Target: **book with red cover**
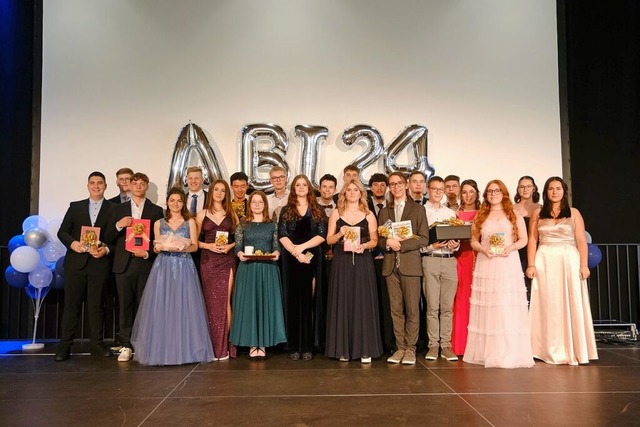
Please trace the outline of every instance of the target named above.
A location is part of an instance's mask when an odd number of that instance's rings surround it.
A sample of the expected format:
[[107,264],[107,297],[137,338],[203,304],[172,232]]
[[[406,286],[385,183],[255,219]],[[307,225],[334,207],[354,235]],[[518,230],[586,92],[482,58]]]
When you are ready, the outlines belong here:
[[149,251],[150,245],[150,233],[151,221],[148,219],[133,219],[131,226],[127,227],[126,231],[125,248],[128,251],[142,250]]

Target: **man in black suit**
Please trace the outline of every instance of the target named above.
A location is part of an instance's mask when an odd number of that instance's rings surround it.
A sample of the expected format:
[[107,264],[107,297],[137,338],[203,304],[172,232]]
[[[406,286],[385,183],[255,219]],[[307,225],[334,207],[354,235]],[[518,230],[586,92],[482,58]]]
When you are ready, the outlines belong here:
[[120,323],[119,340],[123,347],[120,351],[118,361],[127,361],[131,359],[133,350],[130,340],[135,315],[142,296],[155,255],[154,251],[137,249],[130,251],[125,250],[126,228],[131,226],[133,219],[149,219],[151,224],[149,240],[154,241],[153,224],[163,217],[163,209],[146,198],[149,180],[146,174],[136,173],[131,176],[130,188],[132,196],[130,202],[117,205],[115,209],[115,217],[117,221],[109,227],[107,234],[116,240],[113,270],[116,276],[117,289],[120,303]]
[[131,197],[131,193],[129,187],[131,176],[134,174],[133,170],[127,167],[119,169],[116,173],[116,184],[120,191],[118,195],[108,200],[116,204],[124,203],[129,201]]
[[[114,220],[114,205],[103,198],[107,186],[105,176],[100,172],[92,172],[88,178],[89,198],[71,203],[60,226],[57,236],[67,248],[64,264],[65,274],[65,300],[61,329],[61,344],[55,355],[55,361],[63,361],[69,359],[72,342],[81,317],[82,303],[86,301],[91,343],[91,351],[93,355],[108,357],[112,353],[103,346],[104,298],[111,265],[110,252],[114,249],[105,233]],[[99,227],[101,244],[90,244],[81,237],[82,226]]]

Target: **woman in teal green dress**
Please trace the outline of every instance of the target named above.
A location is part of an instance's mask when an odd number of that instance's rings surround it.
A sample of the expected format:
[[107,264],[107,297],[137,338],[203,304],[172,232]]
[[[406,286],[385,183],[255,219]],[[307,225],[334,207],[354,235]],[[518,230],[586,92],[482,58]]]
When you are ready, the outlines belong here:
[[[248,199],[249,211],[246,218],[235,230],[235,251],[240,261],[237,269],[233,301],[233,317],[229,341],[236,345],[250,347],[250,358],[254,360],[263,360],[266,356],[266,347],[270,347],[286,341],[282,297],[280,273],[276,262],[280,255],[280,247],[277,237],[277,224],[271,221],[268,214],[268,203],[265,193],[256,190]],[[248,246],[253,247],[254,253],[270,254],[272,256],[256,260],[255,255],[249,258],[244,252]]]

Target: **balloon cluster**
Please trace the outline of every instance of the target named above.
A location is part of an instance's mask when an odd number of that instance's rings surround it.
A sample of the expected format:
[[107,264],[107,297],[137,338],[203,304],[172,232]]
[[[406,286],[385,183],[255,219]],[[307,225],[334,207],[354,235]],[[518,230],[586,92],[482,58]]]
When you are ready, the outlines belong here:
[[5,271],[5,277],[8,284],[13,287],[24,288],[27,294],[33,299],[45,295],[49,288],[62,289],[64,285],[64,274],[63,265],[66,248],[56,236],[62,221],[57,218],[49,222],[37,215],[32,215],[25,219],[22,225],[23,233],[15,236],[10,239],[8,246],[10,253],[10,265]]

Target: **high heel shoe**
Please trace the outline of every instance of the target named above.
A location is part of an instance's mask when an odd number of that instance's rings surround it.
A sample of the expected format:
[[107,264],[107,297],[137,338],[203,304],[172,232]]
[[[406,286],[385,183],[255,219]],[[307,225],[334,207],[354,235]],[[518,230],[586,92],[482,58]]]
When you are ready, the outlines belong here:
[[260,356],[258,347],[252,347],[250,348],[249,357],[253,360],[255,360],[259,358],[259,356]]

